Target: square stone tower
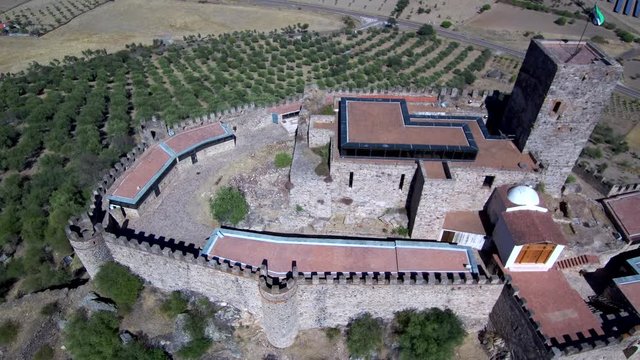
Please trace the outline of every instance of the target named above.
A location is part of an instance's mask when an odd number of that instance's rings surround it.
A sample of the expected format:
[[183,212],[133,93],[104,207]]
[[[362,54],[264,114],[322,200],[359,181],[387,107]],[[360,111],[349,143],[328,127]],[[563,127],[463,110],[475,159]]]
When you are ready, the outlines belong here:
[[515,143],[521,151],[528,152],[540,163],[545,191],[558,197],[565,181],[598,121],[622,73],[622,67],[594,45],[588,42],[556,40],[533,40],[530,44],[499,128],[506,134],[514,136]]

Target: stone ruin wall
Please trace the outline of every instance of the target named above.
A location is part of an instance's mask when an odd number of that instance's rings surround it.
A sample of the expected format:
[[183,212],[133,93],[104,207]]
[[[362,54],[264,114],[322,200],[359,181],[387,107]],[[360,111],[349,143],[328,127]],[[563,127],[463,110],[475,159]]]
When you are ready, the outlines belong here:
[[[338,213],[346,215],[345,223],[357,222],[358,219],[383,216],[388,209],[405,208],[408,197],[411,181],[416,169],[416,163],[411,161],[377,161],[380,163],[372,163],[376,161],[339,159],[333,158],[330,168],[332,180],[335,187],[333,193],[332,209],[334,214]],[[352,187],[349,187],[350,173],[353,173]],[[404,174],[404,179],[402,189],[400,187],[401,178]]]
[[[443,225],[446,213],[453,211],[477,211],[482,210],[493,190],[498,186],[514,184],[536,184],[540,174],[528,171],[520,171],[502,170],[491,168],[482,168],[470,166],[457,166],[450,164],[451,179],[425,179],[422,189],[421,196],[415,214],[411,214],[415,219],[411,234],[412,238],[438,239]],[[483,187],[485,176],[496,176],[491,187]],[[426,173],[421,165],[422,173]]]

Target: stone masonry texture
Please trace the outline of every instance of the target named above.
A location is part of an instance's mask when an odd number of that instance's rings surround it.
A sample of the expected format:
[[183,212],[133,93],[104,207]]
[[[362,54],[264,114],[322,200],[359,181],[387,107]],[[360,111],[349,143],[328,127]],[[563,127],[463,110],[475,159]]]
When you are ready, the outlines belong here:
[[551,55],[546,47],[550,42],[533,40],[529,47],[503,118],[502,130],[516,136],[516,144],[523,151],[530,152],[543,167],[543,181],[547,192],[554,196],[558,196],[565,181],[600,118],[602,111],[607,103],[616,84],[621,78],[622,68],[619,64],[603,55],[608,64],[601,61],[585,64],[563,63]]

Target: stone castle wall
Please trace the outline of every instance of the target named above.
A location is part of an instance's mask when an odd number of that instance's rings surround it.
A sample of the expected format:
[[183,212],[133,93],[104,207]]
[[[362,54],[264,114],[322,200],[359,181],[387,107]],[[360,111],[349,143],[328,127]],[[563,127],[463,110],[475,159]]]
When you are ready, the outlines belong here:
[[[426,179],[422,187],[422,193],[415,214],[416,220],[413,226],[411,234],[412,238],[438,239],[447,212],[456,211],[467,211],[482,210],[490,195],[495,187],[512,184],[536,184],[541,174],[529,171],[520,171],[500,170],[492,168],[483,168],[468,166],[457,166],[450,164],[451,179]],[[494,176],[495,178],[491,187],[482,186],[486,176]]]
[[[408,197],[411,181],[417,166],[415,161],[385,161],[378,163],[371,161],[355,161],[340,159],[336,161],[334,157],[331,163],[331,176],[334,184],[332,209],[334,213],[343,213],[352,219],[383,216],[387,209],[404,208]],[[353,174],[351,188],[349,185],[351,174]],[[404,184],[400,190],[401,180]]]
[[449,308],[459,315],[468,331],[477,331],[485,325],[489,314],[503,287],[502,281],[496,276],[488,277],[480,276],[461,278],[459,274],[447,273],[417,274],[415,279],[391,274],[359,274],[352,277],[331,274],[321,279],[318,275],[297,273],[283,285],[273,285],[274,280],[261,275],[267,270],[237,266],[206,259],[156,244],[152,245],[153,240],[128,239],[105,233],[104,242],[115,261],[128,267],[135,273],[156,287],[166,291],[185,290],[197,292],[214,301],[223,301],[252,314],[262,325],[271,344],[284,348],[294,342],[298,330],[332,326],[345,325],[357,314],[367,311],[378,317],[391,319],[396,311],[410,308],[423,309],[432,307]]

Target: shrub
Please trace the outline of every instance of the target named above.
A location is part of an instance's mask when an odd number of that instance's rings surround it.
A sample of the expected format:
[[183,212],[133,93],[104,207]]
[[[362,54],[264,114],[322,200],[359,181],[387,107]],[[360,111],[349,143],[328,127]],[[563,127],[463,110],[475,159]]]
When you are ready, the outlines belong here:
[[213,315],[214,312],[210,303],[205,299],[201,299],[193,309],[188,312],[185,328],[191,337],[192,340],[189,342],[178,351],[179,355],[185,358],[194,359],[199,358],[206,353],[212,343],[211,339],[206,338],[205,334],[208,318]]
[[114,358],[121,344],[118,335],[118,321],[115,315],[109,312],[99,311],[88,318],[82,313],[76,313],[65,327],[65,336],[66,346],[73,358],[80,359],[110,359]]
[[430,37],[435,36],[436,33],[434,29],[431,25],[425,24],[424,24],[417,30],[417,34],[421,36],[423,36]]
[[565,182],[566,184],[570,184],[575,182],[576,180],[576,178],[572,175],[568,175],[568,176]]
[[601,36],[597,35],[592,37],[591,36],[591,41],[595,43],[602,44],[606,44],[609,42]]
[[566,25],[567,21],[566,18],[562,17],[559,18],[554,21],[555,24],[562,26]]
[[191,340],[177,352],[182,357],[189,359],[197,359],[201,357],[205,354],[211,345],[211,340],[204,338],[199,339]]
[[378,349],[379,349],[383,342],[382,336],[383,334],[383,330],[381,325],[377,320],[372,317],[370,313],[366,313],[352,321],[349,325],[347,332],[347,346],[350,354],[354,357],[364,357],[369,358],[370,354]]
[[397,235],[405,237],[409,235],[409,231],[406,227],[402,226],[395,227],[392,231],[393,234],[397,234]]
[[618,30],[615,30],[616,35],[624,42],[633,42],[635,38],[634,35],[626,31],[621,29],[616,29]]
[[483,5],[480,9],[480,13],[482,13],[491,9],[491,5],[487,4]]
[[418,312],[414,310],[407,310],[396,313],[396,322],[398,326],[400,349],[400,359],[448,359],[453,358],[454,348],[462,343],[465,333],[462,323],[458,317],[449,309],[442,310],[437,308],[434,308]]
[[302,212],[304,209],[301,205],[297,204],[295,208],[296,212]]
[[450,21],[446,20],[444,21],[440,24],[441,27],[446,29],[450,28],[453,24]]
[[211,203],[211,210],[214,217],[216,219],[221,223],[229,223],[235,225],[244,219],[250,209],[242,193],[237,189],[230,187],[223,187],[218,190],[215,197]]
[[330,341],[333,341],[338,338],[341,334],[341,332],[339,328],[335,327],[330,327],[332,328],[326,328],[325,330],[325,334]]
[[173,291],[168,299],[163,302],[160,308],[161,311],[171,319],[175,318],[177,315],[182,313],[186,311],[188,307],[188,300],[185,295],[178,291]]
[[128,268],[115,262],[108,262],[103,265],[98,272],[94,280],[98,291],[102,295],[111,299],[115,302],[120,310],[126,312],[130,311],[132,307],[137,300],[140,293],[143,287],[143,283],[141,279],[130,272]]
[[292,162],[292,158],[290,154],[285,152],[281,152],[277,154],[276,154],[275,158],[274,163],[277,168],[283,168],[288,167],[290,166]]
[[0,326],[0,345],[8,345],[12,343],[16,339],[20,329],[20,326],[18,322],[11,320],[5,320]]
[[48,360],[53,359],[55,355],[55,351],[51,346],[47,345],[42,345],[34,355],[33,360]]
[[146,347],[142,343],[135,341],[127,345],[122,345],[119,336],[118,320],[112,312],[98,311],[88,318],[84,313],[79,312],[74,315],[66,326],[64,332],[66,346],[74,359],[109,360],[113,359],[124,360],[128,359],[145,360],[155,360],[168,359],[162,350]]
[[40,310],[41,315],[48,316],[50,316],[58,312],[59,308],[58,303],[54,301],[55,302],[48,303],[42,307],[41,312]]
[[582,153],[585,157],[597,159],[602,157],[603,156],[602,152],[599,148],[591,147],[587,147],[583,149]]

